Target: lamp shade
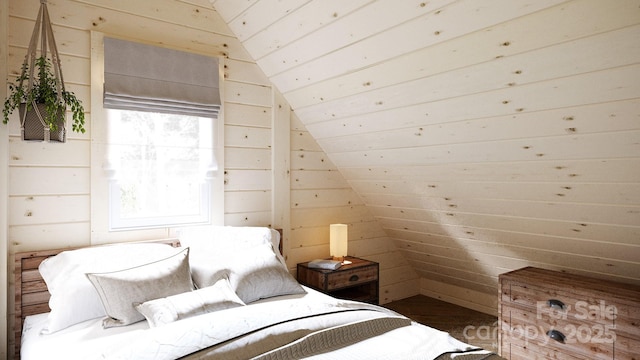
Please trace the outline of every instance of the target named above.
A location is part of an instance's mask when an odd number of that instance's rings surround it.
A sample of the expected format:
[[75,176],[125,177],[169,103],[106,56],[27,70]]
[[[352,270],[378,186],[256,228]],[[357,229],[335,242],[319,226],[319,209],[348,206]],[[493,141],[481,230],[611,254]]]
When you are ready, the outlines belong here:
[[348,226],[345,224],[330,224],[330,255],[335,258],[341,258],[347,256],[348,244]]

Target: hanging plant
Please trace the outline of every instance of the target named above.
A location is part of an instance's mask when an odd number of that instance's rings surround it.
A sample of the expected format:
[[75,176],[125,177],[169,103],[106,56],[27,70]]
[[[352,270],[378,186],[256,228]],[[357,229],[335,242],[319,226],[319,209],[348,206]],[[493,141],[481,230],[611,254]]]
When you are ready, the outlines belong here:
[[64,114],[67,108],[71,109],[73,122],[72,123],[72,130],[81,133],[85,133],[85,119],[84,108],[73,92],[62,90],[60,94],[58,93],[56,79],[51,69],[51,61],[43,56],[36,59],[35,64],[38,76],[34,79],[32,88],[28,90],[26,81],[29,77],[29,73],[28,64],[23,64],[22,72],[14,84],[9,84],[9,95],[4,103],[3,114],[3,123],[7,124],[9,120],[9,115],[21,105],[25,107],[24,111],[34,111],[34,104],[43,104],[45,110],[43,116],[43,120],[52,132],[57,131],[60,121],[60,114]]
[[[29,46],[20,75],[13,84],[9,84],[9,94],[4,103],[3,112],[3,123],[8,123],[10,114],[19,107],[21,123],[21,131],[23,140],[53,140],[62,142],[66,141],[65,118],[66,109],[70,107],[73,117],[72,130],[81,133],[85,132],[85,121],[84,108],[74,93],[65,90],[60,62],[46,5],[46,0],[40,0],[41,4]],[[36,57],[40,33],[42,36],[40,56]],[[50,58],[46,56],[49,48]]]

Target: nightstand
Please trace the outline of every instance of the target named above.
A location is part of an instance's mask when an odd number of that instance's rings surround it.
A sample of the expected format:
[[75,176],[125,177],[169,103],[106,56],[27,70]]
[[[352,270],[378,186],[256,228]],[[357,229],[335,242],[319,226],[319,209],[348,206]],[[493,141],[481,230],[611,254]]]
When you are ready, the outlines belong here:
[[346,256],[345,259],[353,263],[342,265],[339,269],[333,270],[327,270],[308,267],[308,262],[297,264],[297,279],[299,283],[335,297],[343,299],[354,300],[377,304],[379,300],[379,263],[355,257]]

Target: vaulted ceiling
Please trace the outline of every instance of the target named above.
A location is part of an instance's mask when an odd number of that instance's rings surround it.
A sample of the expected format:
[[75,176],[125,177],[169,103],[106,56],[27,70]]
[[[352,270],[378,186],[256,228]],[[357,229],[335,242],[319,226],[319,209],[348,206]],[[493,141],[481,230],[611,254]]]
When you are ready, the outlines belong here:
[[214,7],[277,89],[286,97],[294,112],[422,277],[493,294],[496,274],[522,266],[535,265],[640,284],[640,32],[640,0],[436,0],[432,1],[394,0],[210,0]]

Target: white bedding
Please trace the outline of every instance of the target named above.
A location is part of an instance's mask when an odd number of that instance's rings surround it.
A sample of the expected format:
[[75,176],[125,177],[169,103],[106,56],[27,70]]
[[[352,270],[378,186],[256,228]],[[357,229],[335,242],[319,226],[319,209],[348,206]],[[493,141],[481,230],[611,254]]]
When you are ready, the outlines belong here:
[[[189,250],[171,250],[175,255],[167,257],[165,249],[143,244],[136,245],[150,258],[141,263],[137,256],[127,256],[133,245],[121,244],[64,251],[43,261],[38,267],[51,294],[50,313],[26,317],[23,328],[21,354],[22,360],[59,359],[133,359],[137,360],[210,359],[266,359],[335,358],[342,357],[368,359],[443,359],[440,355],[447,352],[478,351],[440,331],[427,327],[385,308],[355,301],[339,300],[309,288],[303,288],[291,275],[278,251],[279,239],[271,229],[248,227],[205,227],[183,233],[181,241]],[[80,289],[96,292],[97,296],[77,296]],[[99,308],[99,312],[79,311],[88,308]]]
[[[470,346],[452,338],[448,334],[411,321],[393,311],[369,304],[335,299],[306,287],[307,294],[281,296],[255,302],[249,305],[214,312],[151,328],[143,321],[128,326],[103,329],[101,318],[86,321],[53,334],[41,335],[41,329],[45,324],[46,314],[26,317],[22,339],[21,358],[27,360],[55,358],[78,359],[246,359],[262,355],[266,358],[281,359],[290,358],[291,354],[302,354],[306,357],[315,359],[340,357],[370,359],[433,359],[445,352],[471,349]],[[359,335],[374,337],[360,340]],[[366,331],[373,331],[373,335],[366,335]],[[286,346],[293,341],[297,346]]]

